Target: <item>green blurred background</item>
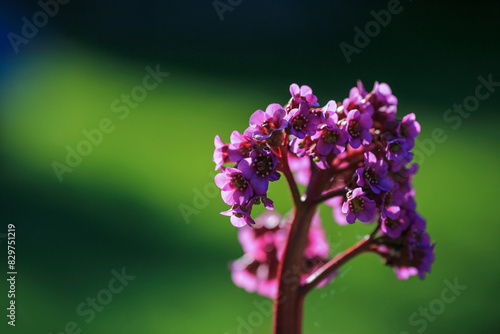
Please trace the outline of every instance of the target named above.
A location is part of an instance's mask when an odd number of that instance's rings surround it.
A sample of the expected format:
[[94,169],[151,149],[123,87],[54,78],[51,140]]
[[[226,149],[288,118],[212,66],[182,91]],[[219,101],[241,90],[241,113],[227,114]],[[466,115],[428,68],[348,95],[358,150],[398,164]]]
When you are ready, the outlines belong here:
[[[498,35],[499,4],[487,1],[442,3],[427,1],[401,1],[402,10],[348,64],[339,46],[342,41],[353,45],[356,25],[362,29],[373,19],[371,12],[387,8],[387,1],[284,2],[244,1],[225,12],[221,22],[212,2],[94,1],[61,4],[58,13],[16,52],[7,38],[9,31],[20,35],[24,17],[30,18],[42,8],[32,0],[1,4],[0,127],[2,218],[0,241],[5,267],[7,224],[15,224],[17,254],[16,328],[9,326],[4,314],[1,332],[34,333],[61,333],[69,321],[74,321],[82,333],[270,333],[272,320],[268,314],[254,316],[266,299],[233,286],[227,263],[243,255],[233,226],[219,212],[227,209],[218,194],[213,194],[213,138],[217,133],[227,142],[231,130],[244,130],[252,112],[273,102],[286,103],[291,82],[310,85],[323,105],[330,99],[342,100],[359,78],[370,88],[375,80],[389,83],[399,100],[399,118],[413,111],[422,125],[420,170],[416,177],[418,211],[428,220],[428,230],[436,244],[436,261],[425,280],[398,281],[375,255],[364,255],[347,264],[334,283],[307,296],[303,333],[499,333],[499,222],[494,210],[499,183],[498,88],[455,128],[442,117],[447,110],[475,93],[479,75],[500,82]],[[65,163],[67,146],[75,149],[84,138],[83,130],[92,131],[107,117],[114,127],[60,183],[52,167],[54,161]],[[142,83],[148,67],[157,67],[170,74],[122,120],[111,103]],[[341,228],[333,222],[329,208],[322,207],[322,217],[334,254],[348,247],[372,228],[361,223]],[[122,271],[136,277],[88,322],[76,309],[89,298],[103,297],[115,270]],[[408,319],[422,307],[436,306],[447,283],[456,280],[467,288],[432,319],[416,315],[417,326]],[[273,184],[269,194],[284,215],[291,204],[285,181]],[[1,282],[1,308],[6,315],[8,286],[4,277]],[[436,127],[442,129],[447,139],[442,143],[428,144]],[[241,321],[259,324],[243,329]],[[180,210],[193,210],[187,219]]]

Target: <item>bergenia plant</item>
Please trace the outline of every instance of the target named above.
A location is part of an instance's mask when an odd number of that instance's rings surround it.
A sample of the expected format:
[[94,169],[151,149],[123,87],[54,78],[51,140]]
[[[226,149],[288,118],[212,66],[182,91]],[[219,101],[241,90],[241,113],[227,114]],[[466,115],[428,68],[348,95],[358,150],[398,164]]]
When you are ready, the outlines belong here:
[[[291,98],[286,105],[270,104],[265,111],[259,109],[251,115],[248,128],[242,133],[234,131],[227,145],[216,135],[213,159],[220,173],[215,176],[215,183],[221,190],[222,199],[231,208],[221,213],[230,217],[230,222],[239,229],[238,237],[244,252],[242,257],[231,264],[232,278],[236,285],[252,292],[274,299],[274,322],[273,329],[275,334],[301,334],[303,301],[308,292],[331,282],[342,265],[359,254],[366,252],[376,253],[393,269],[397,278],[405,280],[414,275],[424,278],[434,260],[434,247],[426,230],[426,221],[416,212],[415,191],[411,183],[419,166],[412,162],[414,141],[421,129],[413,114],[405,115],[402,120],[396,120],[397,100],[387,84],[376,82],[372,91],[368,93],[359,81],[357,86],[351,89],[349,96],[340,103],[331,100],[322,108],[309,86],[290,85]],[[333,208],[333,218],[340,225],[354,224],[358,221],[374,225],[373,232],[343,252],[329,259],[329,248],[319,215],[318,205],[323,202]],[[285,218],[270,211],[252,219],[252,207],[261,204],[268,210],[274,210],[273,201],[267,197],[269,184],[280,179],[281,173],[288,183],[294,207]],[[297,184],[305,186],[302,195]]]

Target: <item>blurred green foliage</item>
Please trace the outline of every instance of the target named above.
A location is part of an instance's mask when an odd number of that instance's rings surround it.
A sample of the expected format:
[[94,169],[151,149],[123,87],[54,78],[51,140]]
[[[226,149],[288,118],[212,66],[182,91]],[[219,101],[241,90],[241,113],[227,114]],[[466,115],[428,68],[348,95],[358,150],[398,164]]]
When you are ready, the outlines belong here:
[[[264,298],[235,287],[231,281],[227,262],[242,255],[235,229],[219,212],[226,209],[219,196],[208,196],[186,222],[178,205],[193,206],[197,190],[202,192],[213,183],[213,137],[218,134],[227,141],[232,130],[244,130],[251,112],[273,102],[287,102],[289,82],[249,82],[236,78],[207,77],[162,63],[160,67],[171,74],[121,121],[111,108],[111,102],[142,84],[146,66],[155,67],[154,63],[126,62],[84,49],[75,49],[69,52],[46,51],[35,58],[25,57],[7,73],[1,101],[1,140],[4,222],[16,224],[18,256],[17,333],[60,333],[68,321],[75,321],[83,333],[238,333],[239,318],[247,320]],[[347,264],[334,283],[311,294],[306,300],[305,333],[415,333],[422,327],[409,324],[409,316],[442,295],[445,280],[457,280],[468,288],[433,321],[429,321],[425,333],[498,333],[498,243],[496,239],[500,230],[492,199],[497,196],[499,155],[491,134],[497,132],[495,122],[480,121],[480,112],[489,113],[483,106],[455,132],[442,121],[443,109],[413,101],[400,100],[399,117],[414,111],[423,128],[421,138],[428,138],[435,127],[443,128],[449,139],[426,158],[415,179],[418,209],[427,220],[429,233],[436,242],[436,262],[425,280],[398,281],[392,272],[375,255],[364,255]],[[67,145],[74,148],[84,137],[81,131],[94,129],[104,117],[111,119],[115,127],[88,156],[59,182],[51,166],[54,160],[64,163]],[[107,287],[113,271],[124,268],[136,278],[88,323],[76,311],[77,306]],[[323,222],[335,251],[342,251],[372,228],[360,223],[342,228],[333,222],[328,207],[322,207]],[[272,185],[270,195],[281,213],[287,213],[291,204],[286,184],[283,180]],[[270,333],[272,319],[265,315],[262,325],[252,329],[251,333]],[[332,98],[339,100],[347,94],[349,86],[343,91],[320,97],[320,103]],[[328,91],[327,81],[318,91]],[[396,95],[404,87],[393,87]]]

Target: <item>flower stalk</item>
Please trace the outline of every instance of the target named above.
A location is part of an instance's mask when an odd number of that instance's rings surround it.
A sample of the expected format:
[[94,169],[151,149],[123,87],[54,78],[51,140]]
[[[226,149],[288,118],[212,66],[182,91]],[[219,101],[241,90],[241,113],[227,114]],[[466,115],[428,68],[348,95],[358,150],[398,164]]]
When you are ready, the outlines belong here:
[[[411,163],[414,155],[410,152],[421,129],[413,114],[405,115],[401,121],[395,118],[398,101],[387,84],[376,82],[372,91],[368,93],[360,81],[342,102],[329,101],[322,109],[310,87],[291,84],[290,89],[291,98],[285,106],[275,103],[269,105],[265,110],[256,110],[249,119],[249,127],[242,133],[234,130],[227,145],[216,135],[213,159],[220,173],[215,176],[215,183],[221,190],[222,200],[231,207],[220,214],[229,216],[232,224],[239,228],[238,237],[245,255],[231,264],[232,278],[237,286],[273,299],[273,334],[301,334],[303,308],[306,295],[314,288],[319,288],[333,281],[341,266],[362,253],[371,252],[380,256],[394,271],[398,279],[406,279],[414,275],[424,278],[434,260],[434,247],[426,231],[426,221],[416,212],[415,191],[411,182],[419,166]],[[334,220],[340,225],[353,224],[357,221],[377,224],[372,233],[343,252],[330,258],[329,247],[321,222],[318,206],[324,203],[332,208]],[[252,208],[262,203],[267,210],[274,210],[274,202],[268,198],[269,183],[279,180],[282,174],[287,181],[294,206],[291,214],[284,217],[268,211],[253,220]],[[305,194],[300,193],[298,185],[306,186]]]

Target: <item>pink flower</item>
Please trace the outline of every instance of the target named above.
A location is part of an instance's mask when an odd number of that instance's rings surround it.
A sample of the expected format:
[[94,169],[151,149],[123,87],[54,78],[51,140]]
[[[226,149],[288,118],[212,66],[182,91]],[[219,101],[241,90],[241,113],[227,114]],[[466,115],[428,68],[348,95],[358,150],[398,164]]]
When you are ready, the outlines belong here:
[[260,140],[264,140],[270,137],[274,131],[279,131],[284,129],[288,124],[286,117],[286,112],[280,104],[273,103],[267,107],[265,112],[261,110],[255,111],[250,118],[250,126],[249,130],[253,133],[253,138]]
[[414,145],[414,140],[419,134],[421,129],[420,124],[416,121],[416,117],[414,113],[411,113],[405,116],[404,116],[400,124],[398,129],[400,134],[402,138],[405,138],[408,145],[408,149],[412,149]]
[[326,156],[331,153],[338,154],[344,152],[346,148],[346,144],[348,137],[347,133],[338,126],[338,115],[334,113],[328,115],[330,116],[325,120],[324,124],[320,125],[318,132],[311,138],[317,140],[317,144],[316,148],[317,152],[320,156]]
[[365,194],[361,188],[355,188],[347,197],[347,201],[343,204],[342,209],[343,214],[347,214],[346,219],[349,224],[353,224],[355,221],[357,219],[363,222],[369,222],[373,220],[375,216],[376,210],[376,205],[374,201],[367,198]]
[[238,165],[238,169],[240,169],[245,177],[249,180],[252,187],[257,194],[262,195],[267,192],[269,185],[269,181],[276,181],[280,178],[280,174],[275,169],[279,159],[271,152],[267,150],[254,150],[250,155],[250,157],[242,160]]
[[222,190],[221,194],[224,202],[229,205],[239,204],[240,205],[246,204],[254,193],[252,188],[248,179],[246,179],[241,171],[235,168],[228,167],[223,170],[222,173],[217,174],[214,179],[217,186]]
[[234,204],[231,209],[227,210],[228,211],[221,212],[222,215],[229,216],[231,224],[236,227],[251,226],[255,223],[251,217],[249,212],[245,210],[243,210],[242,206],[238,204]]
[[253,139],[251,134],[247,131],[243,134],[237,131],[233,131],[230,138],[231,143],[228,147],[228,156],[231,161],[238,162],[245,158],[249,157],[250,153],[253,149]]
[[215,170],[216,170],[220,169],[223,165],[223,164],[231,162],[231,161],[228,154],[228,144],[223,143],[219,135],[216,135],[214,139],[215,151],[214,149],[213,160],[216,165]]
[[305,85],[299,87],[298,85],[294,83],[290,86],[289,90],[292,97],[294,104],[300,104],[302,100],[303,101],[306,101],[309,106],[319,106],[318,102],[317,101],[317,97],[313,94],[312,90],[309,86]]
[[385,259],[387,264],[393,267],[395,273],[398,279],[406,280],[411,276],[418,274],[421,279],[424,279],[426,273],[430,273],[432,263],[434,262],[434,248],[435,244],[431,244],[429,235],[425,232],[426,224],[424,219],[419,216],[415,211],[407,211],[406,216],[408,220],[407,225],[409,227],[404,230],[399,237],[393,238],[389,235],[382,237],[379,245],[376,250],[379,255]]
[[294,172],[295,179],[298,184],[304,185],[308,185],[311,175],[310,164],[310,160],[308,156],[302,157],[298,157],[290,152],[288,155],[288,160],[291,171]]
[[[265,213],[256,219],[253,228],[247,227],[240,228],[238,232],[238,238],[242,246],[244,253],[243,257],[231,263],[232,279],[236,285],[243,288],[249,292],[256,292],[261,295],[271,298],[275,298],[278,290],[277,270],[279,262],[283,254],[287,238],[290,223],[275,213]],[[308,242],[304,254],[304,260],[302,266],[295,269],[300,271],[301,283],[321,266],[327,262],[329,248],[319,216],[317,211],[312,220],[308,236]],[[333,279],[333,275],[320,283],[319,287],[324,285]]]
[[343,100],[343,109],[345,114],[352,110],[358,110],[362,113],[368,114],[372,116],[374,111],[372,105],[367,101],[363,97],[367,94],[361,95],[359,87],[354,87],[350,89],[349,97]]
[[307,135],[314,135],[318,126],[320,122],[320,119],[318,115],[311,113],[309,108],[306,103],[303,102],[299,104],[299,107],[291,110],[288,116],[290,125],[290,132],[298,138],[303,139]]
[[357,110],[351,110],[347,115],[347,120],[346,129],[349,136],[349,141],[350,145],[354,148],[358,148],[361,144],[368,145],[372,140],[372,136],[369,129],[373,126],[373,121],[369,114],[362,114]]
[[334,197],[326,201],[325,204],[332,207],[332,215],[334,219],[335,222],[339,225],[343,226],[348,224],[348,223],[346,219],[346,214],[342,212],[342,209],[343,203],[346,199],[341,196],[337,196],[339,197]]
[[389,179],[387,178],[388,164],[383,160],[378,160],[375,155],[371,152],[366,152],[364,155],[364,166],[355,170],[358,177],[357,185],[362,186],[369,185],[371,189],[374,193],[378,194],[383,191],[388,191],[391,185]]

